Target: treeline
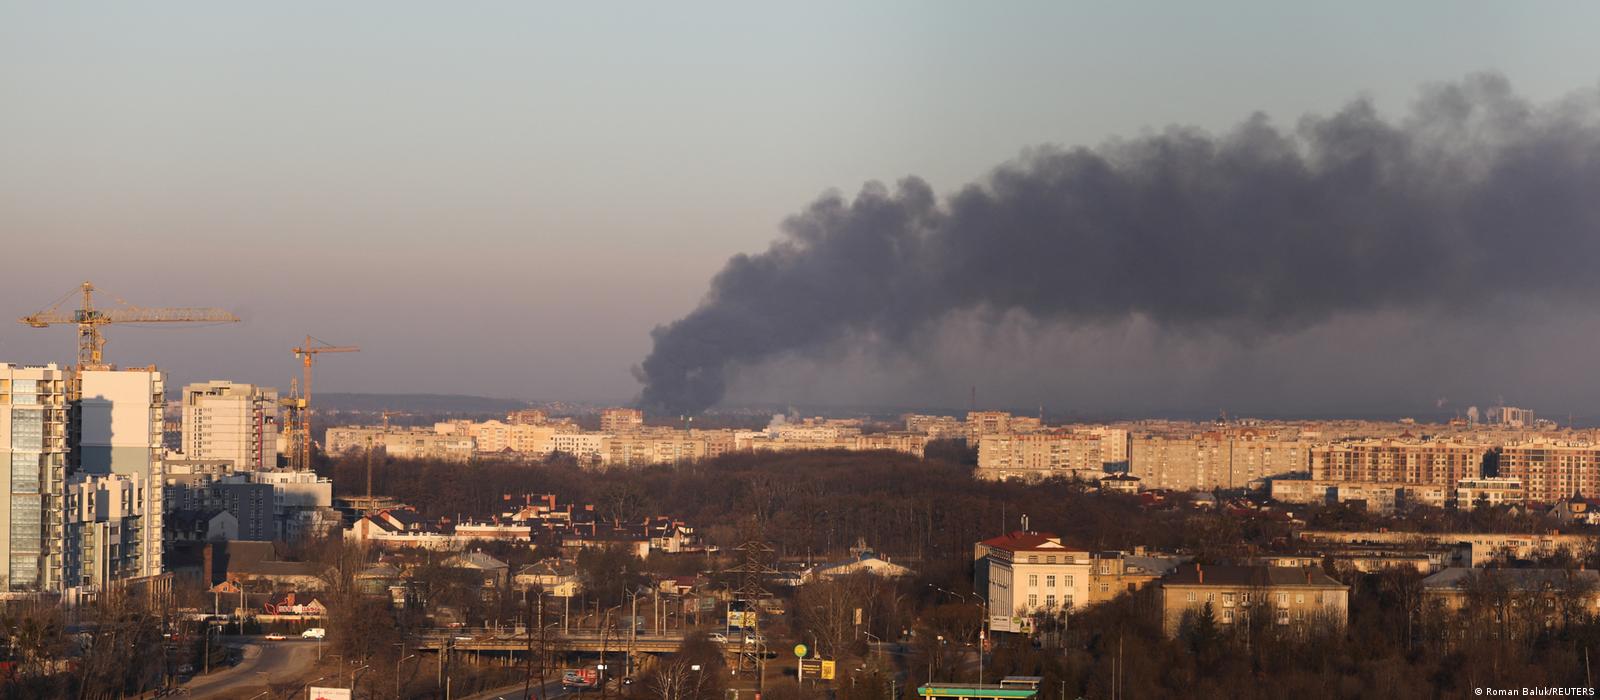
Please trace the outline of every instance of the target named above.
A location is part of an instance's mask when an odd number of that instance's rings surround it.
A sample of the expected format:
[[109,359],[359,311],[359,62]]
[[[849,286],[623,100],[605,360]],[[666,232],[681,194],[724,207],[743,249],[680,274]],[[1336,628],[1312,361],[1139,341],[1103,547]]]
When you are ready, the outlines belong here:
[[[924,459],[898,453],[829,451],[777,453],[740,453],[688,464],[590,470],[563,456],[537,463],[484,459],[465,464],[434,460],[396,460],[377,453],[372,459],[374,492],[413,505],[428,518],[488,518],[521,503],[520,494],[555,493],[563,503],[593,504],[600,518],[631,522],[653,514],[683,519],[716,545],[735,546],[756,530],[785,557],[834,557],[860,540],[882,552],[911,560],[964,562],[976,541],[1020,528],[1025,515],[1031,529],[1052,531],[1091,549],[1129,549],[1135,546],[1196,551],[1208,558],[1229,555],[1242,543],[1284,540],[1288,529],[1281,524],[1221,518],[1186,508],[1146,509],[1132,496],[1095,492],[1092,486],[1058,479],[1030,485],[975,480],[970,452],[943,445]],[[368,461],[356,453],[323,461],[318,470],[334,479],[336,495],[364,494]]]

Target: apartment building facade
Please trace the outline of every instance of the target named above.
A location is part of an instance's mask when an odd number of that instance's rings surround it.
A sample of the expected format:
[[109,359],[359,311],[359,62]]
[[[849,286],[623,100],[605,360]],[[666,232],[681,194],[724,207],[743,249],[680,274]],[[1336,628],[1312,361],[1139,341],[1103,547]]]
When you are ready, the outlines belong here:
[[162,492],[164,482],[163,415],[165,404],[165,379],[162,373],[152,367],[132,369],[93,369],[78,373],[81,396],[70,423],[74,436],[68,440],[76,448],[68,470],[90,476],[126,476],[138,503],[129,509],[138,520],[139,532],[128,543],[135,551],[120,553],[131,564],[119,570],[119,578],[154,576],[162,571],[164,506]]
[[1163,629],[1168,637],[1176,637],[1187,620],[1202,613],[1208,604],[1217,623],[1225,629],[1247,625],[1254,616],[1256,622],[1286,628],[1306,629],[1313,625],[1329,625],[1341,628],[1347,624],[1349,587],[1333,579],[1316,567],[1254,566],[1225,566],[1192,564],[1184,566],[1161,583]]
[[61,515],[64,510],[69,453],[68,434],[68,410],[69,372],[55,365],[29,366],[0,363],[0,455],[5,461],[5,468],[0,470],[0,531],[0,566],[4,566],[2,592],[54,591],[60,588],[64,574],[62,556],[63,525]]
[[239,470],[261,470],[277,468],[278,395],[275,389],[223,381],[188,384],[181,393],[182,421],[181,450],[186,458],[204,460],[232,460]]
[[1600,494],[1600,445],[1584,442],[1560,442],[1539,440],[1506,444],[1498,450],[1498,476],[1517,480],[1522,484],[1525,497],[1532,502],[1553,503],[1574,496],[1592,497]]
[[1483,477],[1485,457],[1493,450],[1491,445],[1449,440],[1424,440],[1401,438],[1367,440],[1318,446],[1311,450],[1311,479],[1318,480],[1421,484],[1429,484],[1452,487],[1462,479]]

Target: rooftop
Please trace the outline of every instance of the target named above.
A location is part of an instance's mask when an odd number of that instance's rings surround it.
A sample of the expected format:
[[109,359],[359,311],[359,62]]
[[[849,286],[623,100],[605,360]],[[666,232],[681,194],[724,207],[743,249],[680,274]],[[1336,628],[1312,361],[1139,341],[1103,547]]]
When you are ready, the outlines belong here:
[[1193,564],[1181,567],[1162,583],[1170,586],[1193,585],[1207,585],[1249,587],[1303,587],[1348,589],[1346,585],[1332,578],[1316,567],[1248,566],[1233,566]]

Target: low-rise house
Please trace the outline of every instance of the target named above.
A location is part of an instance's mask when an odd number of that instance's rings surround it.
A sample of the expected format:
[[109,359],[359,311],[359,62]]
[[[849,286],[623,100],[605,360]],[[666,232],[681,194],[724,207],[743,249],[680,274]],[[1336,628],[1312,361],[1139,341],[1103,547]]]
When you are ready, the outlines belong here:
[[581,587],[575,564],[557,559],[547,559],[524,567],[517,571],[513,579],[514,586],[522,591],[537,587],[550,596],[568,598],[576,597]]
[[274,542],[233,541],[207,543],[206,548],[213,583],[229,579],[252,591],[321,591],[326,585],[321,567],[313,562],[282,561],[276,554]]
[[1470,569],[1466,567],[1451,567],[1421,580],[1423,605],[1488,622],[1497,627],[1496,634],[1506,633],[1513,637],[1536,633],[1542,627],[1565,621],[1584,620],[1600,613],[1600,573],[1583,569]]
[[1556,503],[1552,511],[1552,516],[1564,523],[1593,525],[1600,524],[1600,499],[1579,497],[1574,496]]
[[915,572],[909,568],[892,562],[869,549],[865,549],[856,553],[849,559],[839,562],[819,565],[806,571],[803,577],[804,582],[827,580],[860,573],[864,573],[885,578],[900,578],[912,576]]
[[508,580],[509,564],[481,551],[473,551],[457,555],[443,561],[441,565],[451,568],[471,570],[480,573],[484,588],[497,588],[504,587]]
[[1141,548],[1137,548],[1133,554],[1119,551],[1096,552],[1091,555],[1090,577],[1086,604],[1090,605],[1111,600],[1126,592],[1134,592],[1170,573],[1183,561],[1182,557],[1148,555]]
[[220,540],[239,540],[238,520],[231,512],[221,509],[214,509],[177,511],[166,514],[163,524],[169,546],[179,544],[188,544]]
[[1135,494],[1141,490],[1141,478],[1128,473],[1120,472],[1101,477],[1099,481],[1099,488],[1106,491]]
[[313,616],[318,617],[325,616],[327,612],[327,607],[314,597],[298,595],[294,592],[271,595],[262,608],[263,613],[269,615],[292,616]]
[[1342,628],[1347,624],[1349,587],[1328,576],[1319,569],[1270,566],[1225,566],[1192,564],[1184,566],[1161,583],[1163,629],[1169,637],[1176,637],[1187,618],[1201,614],[1208,604],[1217,623],[1225,627],[1246,624],[1252,616],[1268,615],[1274,625],[1304,629],[1312,625],[1324,624]]

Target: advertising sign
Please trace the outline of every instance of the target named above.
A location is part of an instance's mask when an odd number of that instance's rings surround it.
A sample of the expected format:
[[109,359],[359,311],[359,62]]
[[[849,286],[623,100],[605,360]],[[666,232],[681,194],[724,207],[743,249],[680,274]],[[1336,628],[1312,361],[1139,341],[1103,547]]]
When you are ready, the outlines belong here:
[[343,688],[310,687],[308,690],[308,696],[309,700],[352,700],[352,690]]

